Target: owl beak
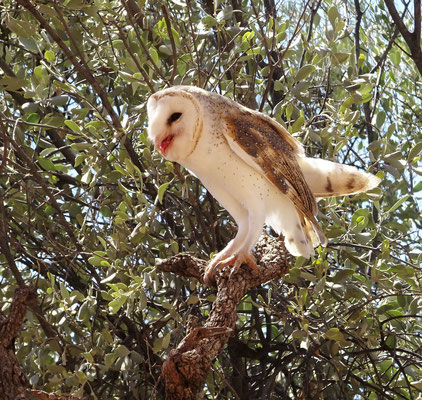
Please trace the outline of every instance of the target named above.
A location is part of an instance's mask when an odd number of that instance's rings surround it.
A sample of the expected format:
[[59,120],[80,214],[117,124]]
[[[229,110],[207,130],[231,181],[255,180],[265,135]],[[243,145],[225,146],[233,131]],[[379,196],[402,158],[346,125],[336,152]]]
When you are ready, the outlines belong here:
[[174,138],[174,136],[173,134],[169,134],[161,140],[160,138],[156,141],[155,145],[156,149],[158,149],[163,156],[166,156],[167,151],[172,142]]

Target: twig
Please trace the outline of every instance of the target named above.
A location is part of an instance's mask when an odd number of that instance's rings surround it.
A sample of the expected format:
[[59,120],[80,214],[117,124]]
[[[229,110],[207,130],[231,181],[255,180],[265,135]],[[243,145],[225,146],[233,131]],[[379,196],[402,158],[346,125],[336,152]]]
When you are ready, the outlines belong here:
[[164,16],[169,37],[172,48],[173,68],[172,74],[169,80],[170,84],[173,84],[174,78],[177,72],[177,50],[175,42],[172,31],[170,19],[169,18],[167,6],[163,3],[162,8],[162,9]]
[[[129,20],[133,28],[139,43],[143,49],[144,53],[153,67],[156,73],[165,81],[167,81],[167,79],[163,74],[154,61],[149,51],[145,45],[143,40],[139,33],[138,29],[137,28],[133,19],[132,13],[126,0],[121,0],[121,2],[125,8],[126,9]],[[155,90],[148,85],[153,94]]]
[[[318,0],[315,5],[311,5],[311,16],[309,24],[309,29],[306,41],[308,44],[312,36],[314,18],[321,4],[322,0]],[[299,70],[303,65],[306,52],[305,48],[302,53],[301,60],[300,59]]]
[[140,64],[138,59],[133,52],[132,52],[124,34],[120,26],[114,21],[112,21],[113,24],[118,30],[119,37],[122,41],[126,49],[137,67],[139,71],[142,75],[144,79],[152,93],[156,92],[155,91],[154,85],[150,81],[148,76]]
[[[299,18],[292,35],[288,42],[286,47],[275,63],[270,66],[269,74],[267,80],[267,84],[263,93],[261,103],[259,107],[259,111],[262,111],[265,103],[267,100],[268,93],[270,89],[271,83],[275,68],[277,68],[281,63],[283,61],[286,54],[297,35],[302,29],[306,21],[304,20],[302,24],[301,23],[302,20],[310,1],[308,0],[305,4]],[[271,54],[266,53],[270,61],[271,59]]]

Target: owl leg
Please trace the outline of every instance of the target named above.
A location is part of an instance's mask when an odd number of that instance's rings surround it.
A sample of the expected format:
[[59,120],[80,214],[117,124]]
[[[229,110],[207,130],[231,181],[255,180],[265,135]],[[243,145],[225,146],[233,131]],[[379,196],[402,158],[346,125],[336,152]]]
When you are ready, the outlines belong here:
[[247,224],[243,223],[239,223],[239,229],[238,233],[232,242],[230,242],[228,246],[213,259],[207,268],[205,275],[205,282],[208,284],[214,281],[213,277],[216,268],[220,269],[226,266],[232,266],[233,268],[232,274],[236,272],[242,264],[246,264],[250,266],[255,273],[258,273],[258,267],[254,257],[250,252],[257,241],[261,233],[265,218],[265,214],[261,211],[257,213],[250,213],[247,219]]
[[248,232],[246,237],[239,249],[229,258],[221,262],[224,264],[233,266],[233,270],[231,274],[236,273],[242,264],[247,264],[252,269],[255,274],[258,274],[259,269],[256,263],[255,257],[252,255],[251,251],[258,239],[261,234],[265,219],[265,215],[261,209],[257,212],[251,213],[249,214],[248,223]]
[[243,221],[247,220],[246,209],[245,211],[245,215],[238,224],[238,231],[234,239],[230,241],[226,247],[221,251],[215,255],[209,263],[205,271],[204,280],[207,285],[214,284],[214,274],[216,268],[220,269],[229,264],[223,262],[228,259],[232,256],[242,243],[245,239],[247,235],[247,225]]

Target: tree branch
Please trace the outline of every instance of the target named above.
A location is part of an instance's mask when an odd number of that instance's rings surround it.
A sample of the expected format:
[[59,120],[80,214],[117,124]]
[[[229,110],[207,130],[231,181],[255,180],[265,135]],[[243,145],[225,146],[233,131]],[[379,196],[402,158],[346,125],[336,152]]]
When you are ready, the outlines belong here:
[[166,24],[167,30],[169,37],[172,49],[172,55],[173,67],[172,74],[169,80],[170,84],[173,84],[174,78],[177,72],[177,50],[175,42],[172,31],[170,19],[168,14],[168,10],[166,5],[164,3],[162,6],[162,10]]
[[0,310],[0,399],[5,400],[25,400],[31,398],[42,400],[77,400],[75,396],[56,394],[49,394],[45,392],[36,390],[28,390],[29,384],[23,372],[18,359],[15,354],[14,341],[20,330],[28,307],[37,308],[37,299],[35,286],[26,286],[16,289],[11,305],[8,318]]
[[[222,350],[235,326],[237,315],[237,305],[249,289],[274,279],[279,279],[288,271],[287,252],[284,246],[284,241],[264,235],[257,244],[255,248],[255,257],[259,260],[260,270],[259,275],[255,275],[249,267],[244,264],[234,275],[229,267],[216,272],[215,278],[217,287],[217,295],[208,318],[203,327],[192,327],[177,348],[171,351],[168,358],[163,364],[162,373],[166,388],[166,400],[193,400],[202,388],[205,379],[210,369],[212,361]],[[159,271],[172,272],[186,277],[195,278],[203,283],[206,262],[185,254],[179,254],[156,265]]]
[[384,0],[390,14],[394,22],[399,30],[405,41],[410,50],[410,56],[414,62],[420,74],[422,75],[422,52],[420,43],[421,41],[421,0],[414,0],[414,31],[411,33],[407,28],[403,20],[400,16],[396,8],[393,0]]
[[414,29],[415,41],[420,44],[421,40],[421,0],[414,0]]
[[400,32],[403,37],[407,43],[412,41],[412,37],[411,35],[399,14],[395,6],[394,1],[395,0],[384,0],[386,5],[393,20]]

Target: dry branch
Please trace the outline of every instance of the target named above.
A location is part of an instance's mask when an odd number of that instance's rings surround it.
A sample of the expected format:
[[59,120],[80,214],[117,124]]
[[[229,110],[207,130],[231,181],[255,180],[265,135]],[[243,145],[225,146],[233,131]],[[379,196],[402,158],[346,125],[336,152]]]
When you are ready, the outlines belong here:
[[[165,383],[167,400],[182,400],[194,399],[203,386],[206,377],[210,369],[212,361],[222,350],[235,326],[237,315],[236,309],[237,305],[249,289],[274,279],[279,279],[288,271],[289,265],[286,259],[287,253],[282,240],[264,235],[256,246],[255,255],[260,268],[260,274],[255,276],[249,266],[243,265],[236,273],[231,275],[231,268],[226,268],[216,273],[217,296],[209,316],[203,327],[188,327],[188,333],[177,348],[171,351],[162,368],[162,376]],[[187,277],[195,278],[202,282],[206,264],[204,260],[199,260],[187,254],[180,254],[161,262],[157,267],[160,271],[171,272]]]
[[14,348],[14,341],[20,330],[28,305],[36,301],[36,299],[34,287],[25,287],[16,290],[14,297],[11,304],[9,315],[7,316],[2,312],[0,312],[0,399],[5,400],[14,400],[27,399],[27,382],[15,353]]

